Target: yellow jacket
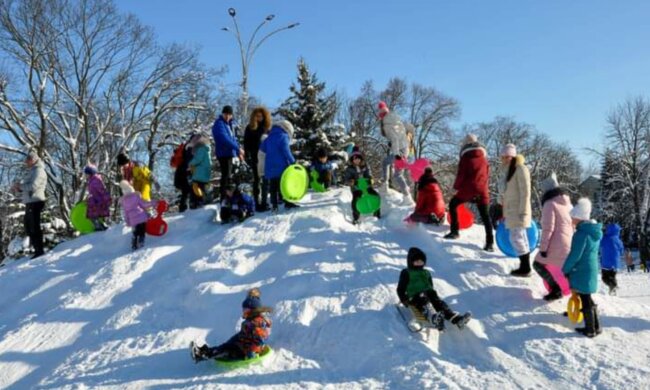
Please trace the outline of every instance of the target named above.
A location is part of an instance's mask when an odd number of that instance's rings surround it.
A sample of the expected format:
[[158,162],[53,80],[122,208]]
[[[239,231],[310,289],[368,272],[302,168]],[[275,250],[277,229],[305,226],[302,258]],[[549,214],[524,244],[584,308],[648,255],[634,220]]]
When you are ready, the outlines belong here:
[[132,184],[135,191],[140,192],[142,199],[146,201],[151,201],[151,187],[153,179],[151,171],[145,166],[135,166],[133,169],[133,182]]

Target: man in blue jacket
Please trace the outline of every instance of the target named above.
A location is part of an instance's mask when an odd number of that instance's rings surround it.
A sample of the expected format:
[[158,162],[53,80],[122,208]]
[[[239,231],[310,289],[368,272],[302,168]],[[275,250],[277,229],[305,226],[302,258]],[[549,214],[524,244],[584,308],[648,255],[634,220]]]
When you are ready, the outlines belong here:
[[220,181],[220,189],[221,199],[223,199],[225,194],[225,190],[230,185],[233,163],[233,158],[238,158],[243,161],[244,155],[244,151],[239,145],[235,136],[233,128],[233,108],[227,104],[222,110],[222,114],[218,117],[213,126],[212,131],[215,143],[215,150],[217,158],[219,162],[221,176]]

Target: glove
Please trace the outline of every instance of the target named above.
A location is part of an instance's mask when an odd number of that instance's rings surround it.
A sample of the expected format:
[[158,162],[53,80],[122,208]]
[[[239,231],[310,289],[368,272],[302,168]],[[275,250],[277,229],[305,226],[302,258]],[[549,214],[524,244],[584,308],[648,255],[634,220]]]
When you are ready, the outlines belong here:
[[540,251],[540,256],[543,258],[547,258],[547,253],[546,251],[542,251],[541,253]]

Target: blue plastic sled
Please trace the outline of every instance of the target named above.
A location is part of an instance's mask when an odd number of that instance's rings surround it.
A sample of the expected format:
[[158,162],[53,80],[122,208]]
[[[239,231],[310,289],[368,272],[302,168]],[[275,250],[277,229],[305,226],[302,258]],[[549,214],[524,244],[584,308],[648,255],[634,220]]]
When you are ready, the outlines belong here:
[[[496,231],[496,242],[499,249],[507,256],[516,258],[518,256],[510,241],[509,232],[504,221],[503,220],[498,223]],[[538,224],[534,221],[533,221],[527,231],[528,240],[531,251],[538,246],[541,233]]]

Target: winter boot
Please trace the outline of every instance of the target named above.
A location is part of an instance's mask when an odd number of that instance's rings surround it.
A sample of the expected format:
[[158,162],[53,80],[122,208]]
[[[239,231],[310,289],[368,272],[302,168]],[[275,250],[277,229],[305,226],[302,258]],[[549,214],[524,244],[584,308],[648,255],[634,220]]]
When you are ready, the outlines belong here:
[[436,330],[440,331],[444,331],[445,327],[444,323],[445,319],[443,313],[439,313],[435,311],[431,304],[428,304],[425,308],[423,314]]
[[452,231],[443,237],[446,239],[449,239],[454,240],[459,238],[460,237],[458,232],[456,231]]
[[138,238],[135,236],[132,237],[131,246],[132,250],[137,250],[138,248]]
[[491,243],[486,243],[486,244],[483,249],[485,251],[491,253],[495,252],[494,245]]
[[595,331],[596,335],[598,335],[602,333],[602,329],[600,325],[598,313],[598,306],[594,304],[593,306],[594,320]]
[[584,323],[584,327],[574,329],[579,333],[584,335],[590,338],[596,337],[595,320],[595,311],[592,306],[591,310],[586,310],[583,308]]
[[455,313],[453,317],[449,321],[454,325],[456,325],[459,329],[463,329],[467,323],[468,323],[471,318],[471,314],[472,313],[468,312],[460,316],[460,314],[459,313]]
[[531,269],[530,260],[530,253],[529,253],[519,257],[520,261],[520,265],[518,269],[511,271],[510,275],[517,277],[526,277],[530,276]]
[[374,214],[374,215],[377,219],[381,219],[381,210],[377,210]]
[[563,296],[561,291],[555,289],[553,290],[543,297],[544,300],[550,302],[560,299]]
[[300,206],[294,203],[288,202],[286,202],[285,205],[285,209],[288,209],[299,208]]

